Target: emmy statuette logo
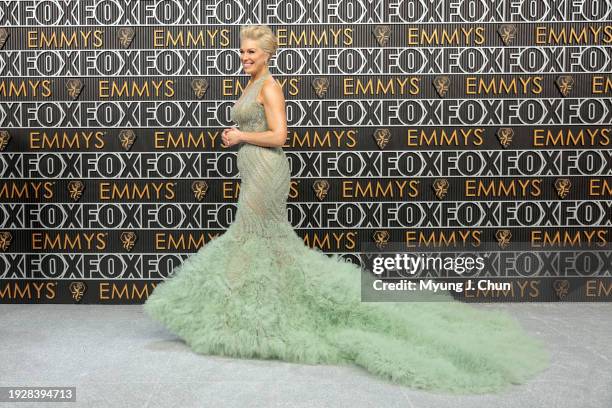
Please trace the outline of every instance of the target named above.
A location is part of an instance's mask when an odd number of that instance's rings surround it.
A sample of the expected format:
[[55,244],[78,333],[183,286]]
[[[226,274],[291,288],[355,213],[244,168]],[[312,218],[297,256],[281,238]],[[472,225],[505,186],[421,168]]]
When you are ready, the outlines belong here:
[[8,144],[11,138],[11,137],[8,131],[4,130],[3,130],[1,131],[0,132],[0,151],[4,151]]
[[508,229],[500,229],[502,230],[497,230],[495,236],[498,242],[499,247],[503,249],[507,248],[510,244],[511,239],[512,235],[510,230]]
[[87,287],[84,281],[74,281],[70,283],[69,288],[70,293],[71,291],[72,299],[77,303],[78,303],[82,300],[84,295],[87,290]]
[[66,86],[68,93],[69,97],[73,99],[74,100],[78,99],[78,98],[81,93],[83,88],[83,84],[81,80],[79,79],[69,79],[66,84]]
[[2,251],[6,251],[10,246],[12,241],[12,234],[8,231],[3,231],[1,232],[0,233],[0,248]]
[[373,137],[376,142],[377,146],[382,150],[384,149],[390,140],[391,136],[390,130],[386,128],[382,128],[380,129],[376,129],[374,133],[373,132]]
[[137,239],[137,235],[133,232],[124,232],[120,235],[120,239],[122,243],[123,248],[127,250],[127,251],[131,251],[134,247],[135,243]]
[[389,42],[391,31],[391,30],[390,26],[386,25],[378,25],[373,28],[372,32],[374,35],[378,44],[382,47],[386,46]]
[[312,85],[316,95],[320,98],[325,96],[327,93],[329,86],[329,81],[327,78],[323,77],[317,77],[312,81]]
[[438,76],[433,79],[433,84],[439,97],[445,97],[448,93],[450,86],[450,78],[447,76]]
[[134,38],[135,34],[135,30],[131,27],[123,27],[118,30],[118,34],[117,35],[120,46],[125,49],[129,48]]
[[69,197],[75,201],[79,201],[82,196],[84,189],[84,183],[78,180],[73,180],[68,183],[68,189]]
[[449,183],[447,179],[436,179],[433,184],[432,187],[434,191],[435,195],[438,199],[443,199],[446,195],[448,191],[449,185]]
[[497,132],[497,137],[501,146],[505,148],[509,147],[513,140],[514,132],[512,128],[499,128]]
[[499,27],[498,31],[503,43],[507,46],[511,44],[516,37],[517,32],[517,28],[516,25],[512,24],[503,24]]
[[206,79],[200,78],[195,78],[197,79],[193,79],[191,83],[191,87],[197,99],[202,99],[204,96],[207,90],[209,85]]
[[378,230],[373,233],[372,238],[376,246],[380,249],[381,249],[387,246],[389,238],[390,238],[390,233],[386,230]]
[[208,184],[203,180],[193,181],[191,188],[195,198],[199,201],[201,201],[205,196],[208,190]]
[[556,77],[558,78],[554,81],[560,93],[565,97],[569,95],[573,88],[574,82],[574,78],[570,75],[563,75]]
[[129,129],[124,129],[119,132],[118,137],[119,141],[121,145],[124,150],[129,151],[132,147],[135,141],[136,137],[136,136],[133,130]]
[[319,179],[314,181],[313,185],[313,189],[317,198],[321,201],[324,200],[327,195],[329,188],[329,184],[327,180]]
[[562,299],[566,298],[569,292],[570,286],[570,284],[568,280],[564,279],[558,279],[553,282],[553,288],[558,298],[562,300]]
[[571,183],[569,179],[564,178],[562,179],[558,179],[556,180],[554,185],[558,196],[563,199],[564,198],[569,194],[571,186]]
[[1,50],[4,46],[10,34],[6,28],[0,28],[0,48]]

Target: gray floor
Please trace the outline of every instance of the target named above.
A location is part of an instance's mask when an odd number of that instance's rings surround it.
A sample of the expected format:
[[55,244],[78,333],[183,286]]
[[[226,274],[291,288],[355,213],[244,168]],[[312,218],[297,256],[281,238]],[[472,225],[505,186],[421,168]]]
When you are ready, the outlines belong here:
[[487,308],[504,308],[516,316],[530,333],[545,339],[553,353],[553,367],[530,383],[496,395],[455,397],[418,391],[385,383],[357,367],[311,366],[272,361],[244,360],[197,355],[162,327],[146,318],[140,306],[64,305],[0,305],[0,386],[77,386],[77,403],[19,403],[14,406],[121,407],[384,407],[418,408],[423,407],[501,407],[612,408],[612,303],[539,304],[517,304],[475,305]]

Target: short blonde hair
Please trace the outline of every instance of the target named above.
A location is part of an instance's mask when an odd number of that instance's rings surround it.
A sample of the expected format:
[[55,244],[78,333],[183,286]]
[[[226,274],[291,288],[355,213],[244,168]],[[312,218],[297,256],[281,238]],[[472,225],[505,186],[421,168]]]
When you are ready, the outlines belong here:
[[259,46],[262,50],[270,55],[270,59],[274,55],[278,47],[278,42],[275,34],[267,25],[249,25],[247,26],[242,26],[240,30],[240,40],[246,39],[250,39],[258,41]]

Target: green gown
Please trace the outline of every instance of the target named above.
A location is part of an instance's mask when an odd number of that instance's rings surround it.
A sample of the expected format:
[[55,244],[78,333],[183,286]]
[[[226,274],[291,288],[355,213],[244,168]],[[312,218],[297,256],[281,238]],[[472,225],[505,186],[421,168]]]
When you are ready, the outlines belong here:
[[[450,299],[444,302],[361,302],[361,268],[336,255],[330,256],[315,248],[309,248],[295,232],[288,220],[286,209],[290,178],[290,167],[282,147],[268,148],[242,143],[237,154],[237,164],[242,179],[235,220],[228,230],[202,247],[175,269],[171,277],[158,284],[143,306],[146,314],[162,324],[197,353],[242,358],[273,359],[310,364],[353,364],[391,382],[416,388],[455,393],[482,393],[499,391],[512,384],[524,383],[549,365],[549,356],[542,342],[528,336],[515,319],[505,312],[480,310],[468,304]],[[269,72],[247,87],[240,100],[231,108],[231,117],[243,131],[263,131],[268,129],[263,107],[255,99]]]

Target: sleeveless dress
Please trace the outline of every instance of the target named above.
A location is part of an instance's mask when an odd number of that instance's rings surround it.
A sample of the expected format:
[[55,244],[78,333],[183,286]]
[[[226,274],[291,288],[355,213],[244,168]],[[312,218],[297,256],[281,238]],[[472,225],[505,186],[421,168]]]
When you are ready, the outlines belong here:
[[[289,190],[290,166],[282,148],[262,147],[244,143],[238,149],[237,162],[241,183],[235,220],[223,234],[207,243],[174,270],[172,276],[158,284],[143,305],[144,312],[183,340],[195,353],[243,358],[274,359],[307,364],[353,364],[391,382],[416,388],[457,393],[479,393],[499,391],[513,384],[523,383],[548,366],[549,356],[542,342],[528,336],[514,318],[504,312],[479,309],[450,298],[443,302],[361,302],[361,268],[337,255],[329,256],[318,249],[308,247],[295,232],[288,220],[286,205]],[[243,132],[268,130],[263,106],[255,99],[269,73],[248,86],[230,112],[231,119],[237,123]]]

